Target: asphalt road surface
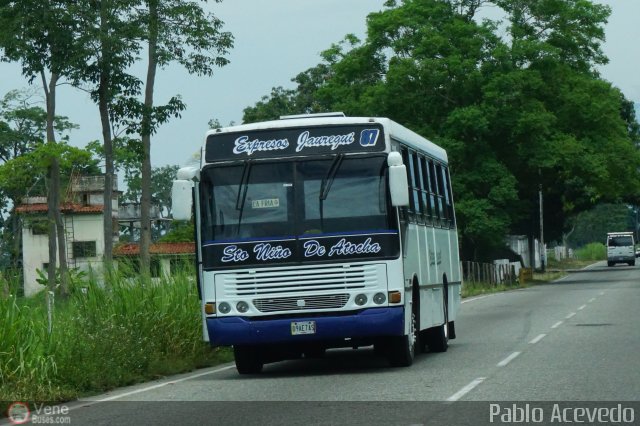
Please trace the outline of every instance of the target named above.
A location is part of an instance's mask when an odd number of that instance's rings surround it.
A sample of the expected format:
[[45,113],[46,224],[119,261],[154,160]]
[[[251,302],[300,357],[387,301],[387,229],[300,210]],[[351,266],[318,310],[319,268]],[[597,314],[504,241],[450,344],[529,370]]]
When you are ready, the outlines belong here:
[[262,375],[240,376],[231,364],[114,391],[68,405],[71,423],[96,425],[119,424],[355,424],[506,424],[527,415],[531,424],[555,424],[587,419],[586,424],[633,424],[640,423],[640,268],[621,265],[611,268],[599,263],[554,283],[464,300],[456,325],[457,339],[450,342],[449,352],[420,354],[410,368],[391,368],[370,349],[329,351],[324,359],[295,360],[266,365]]

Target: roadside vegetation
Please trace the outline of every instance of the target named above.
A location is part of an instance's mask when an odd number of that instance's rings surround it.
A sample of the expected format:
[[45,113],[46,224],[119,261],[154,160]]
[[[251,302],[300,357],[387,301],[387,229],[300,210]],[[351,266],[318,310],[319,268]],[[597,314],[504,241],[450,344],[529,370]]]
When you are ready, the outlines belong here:
[[[121,268],[119,273],[112,274],[105,285],[100,285],[94,278],[81,276],[74,279],[71,293],[67,299],[57,299],[53,312],[53,332],[48,332],[48,317],[44,294],[28,299],[14,296],[0,297],[0,401],[63,401],[106,391],[114,388],[229,361],[233,357],[229,350],[213,350],[201,340],[201,323],[197,293],[193,278],[193,271],[185,270],[171,277],[166,277],[147,284],[130,278]],[[0,407],[0,413],[7,408]]]
[[510,285],[508,284],[495,284],[484,282],[464,282],[462,288],[462,298],[464,298],[486,294],[501,292],[521,288],[525,288],[531,286],[530,282],[525,281],[524,283],[516,282]]
[[538,272],[534,271],[532,279],[523,281],[519,279],[510,284],[498,284],[486,282],[463,282],[462,298],[528,287],[533,285],[555,281],[567,275],[572,270],[581,269],[598,261],[606,260],[606,247],[601,243],[590,243],[579,248],[574,251],[574,257],[557,260],[553,257],[549,257],[545,272]]

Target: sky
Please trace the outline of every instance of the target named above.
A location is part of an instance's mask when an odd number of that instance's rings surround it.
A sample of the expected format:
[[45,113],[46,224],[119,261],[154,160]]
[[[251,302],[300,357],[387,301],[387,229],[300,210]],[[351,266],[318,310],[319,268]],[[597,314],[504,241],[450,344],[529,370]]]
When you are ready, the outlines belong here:
[[[215,70],[212,77],[191,76],[182,68],[174,66],[158,72],[155,99],[157,104],[165,102],[173,95],[180,94],[187,107],[180,118],[174,118],[159,129],[152,139],[151,161],[154,167],[187,164],[202,145],[209,120],[216,117],[222,125],[241,124],[243,109],[254,104],[275,87],[293,88],[292,78],[299,73],[320,63],[320,52],[343,39],[346,34],[352,33],[364,40],[366,33],[366,15],[383,9],[384,0],[225,0],[221,3],[209,2],[206,7],[224,21],[224,30],[232,33],[235,39],[234,47],[228,56],[231,64]],[[628,99],[640,103],[640,33],[640,26],[636,23],[640,15],[640,0],[597,0],[613,9],[606,28],[606,41],[602,49],[611,61],[600,69],[602,77],[621,89]],[[57,114],[66,116],[81,127],[71,133],[71,144],[82,147],[90,140],[102,140],[98,109],[85,93],[67,86],[60,86],[58,95]],[[17,64],[0,63],[0,97],[10,90],[29,87]],[[144,64],[139,69],[139,77],[144,77]]]

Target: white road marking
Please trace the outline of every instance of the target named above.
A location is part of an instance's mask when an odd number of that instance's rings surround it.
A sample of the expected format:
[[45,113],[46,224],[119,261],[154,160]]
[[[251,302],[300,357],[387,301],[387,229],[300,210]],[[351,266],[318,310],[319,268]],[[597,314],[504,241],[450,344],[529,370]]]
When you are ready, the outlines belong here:
[[446,401],[450,402],[454,402],[458,400],[473,389],[483,382],[486,378],[484,377],[479,377],[474,380],[465,386],[457,392],[448,398]]
[[543,333],[544,334],[540,334],[530,341],[529,344],[535,344],[539,342],[541,340],[547,335]]
[[514,352],[497,364],[498,367],[503,367],[510,363],[511,361],[521,354],[521,352]]
[[581,306],[576,310],[584,310],[582,309],[586,308],[587,305],[583,305]]
[[573,312],[569,314],[564,318],[569,319],[576,315],[576,314],[577,313]]
[[605,294],[605,292],[600,292],[599,295],[601,296]]
[[590,303],[591,303],[596,300],[596,298],[592,298],[587,302]]
[[92,401],[90,400],[86,402],[93,403],[97,403],[110,401],[136,394],[148,391],[169,385],[178,383],[204,376],[209,375],[230,369],[235,368],[235,365],[231,365],[224,367],[220,368],[210,371],[195,374],[184,377],[180,379],[168,381],[154,385],[124,393]]
[[564,321],[560,321],[556,322],[553,326],[552,324],[551,328],[554,329],[560,326],[563,322]]
[[480,296],[468,299],[466,299],[461,302],[463,304],[465,303],[474,301],[486,298],[489,295],[483,295],[485,296]]

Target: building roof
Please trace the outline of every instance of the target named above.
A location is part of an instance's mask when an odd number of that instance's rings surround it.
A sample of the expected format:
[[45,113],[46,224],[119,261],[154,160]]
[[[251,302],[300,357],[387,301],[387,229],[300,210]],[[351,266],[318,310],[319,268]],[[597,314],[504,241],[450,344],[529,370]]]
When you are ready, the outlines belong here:
[[[85,205],[73,203],[64,203],[60,205],[62,213],[89,214],[96,214],[103,213],[104,209],[104,205]],[[48,213],[48,205],[45,203],[36,203],[34,204],[23,204],[19,205],[15,208],[16,213]]]
[[[195,254],[195,242],[184,242],[170,243],[166,243],[155,243],[150,245],[150,254],[164,254],[168,255],[175,254]],[[125,244],[119,245],[113,249],[113,256],[136,256],[140,254],[140,248],[138,243],[127,243]]]

